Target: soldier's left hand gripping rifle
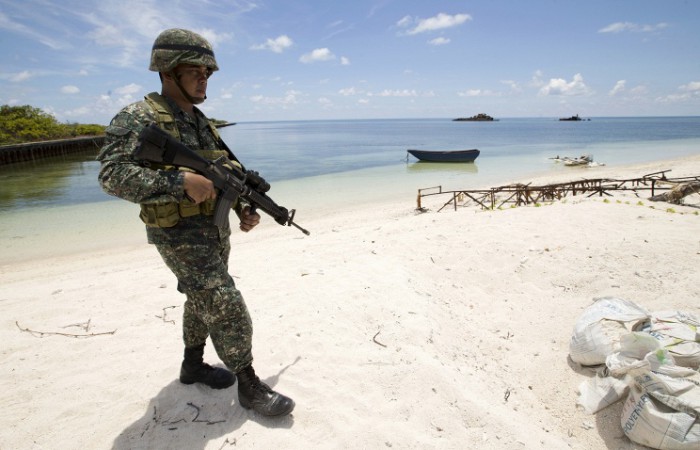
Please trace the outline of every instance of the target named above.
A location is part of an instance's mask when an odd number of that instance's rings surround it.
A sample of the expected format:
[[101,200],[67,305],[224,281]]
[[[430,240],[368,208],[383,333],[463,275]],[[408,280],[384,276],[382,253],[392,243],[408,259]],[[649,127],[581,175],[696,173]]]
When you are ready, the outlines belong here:
[[256,171],[244,170],[234,167],[226,157],[222,156],[214,161],[210,161],[199,155],[154,124],[149,124],[139,135],[140,144],[134,154],[135,158],[145,166],[154,163],[186,167],[191,169],[211,180],[218,191],[218,197],[214,215],[214,223],[218,226],[226,226],[231,207],[238,198],[242,199],[251,205],[251,210],[260,209],[269,215],[280,225],[294,226],[308,236],[309,232],[294,222],[295,210],[289,210],[276,204],[266,193],[270,186]]

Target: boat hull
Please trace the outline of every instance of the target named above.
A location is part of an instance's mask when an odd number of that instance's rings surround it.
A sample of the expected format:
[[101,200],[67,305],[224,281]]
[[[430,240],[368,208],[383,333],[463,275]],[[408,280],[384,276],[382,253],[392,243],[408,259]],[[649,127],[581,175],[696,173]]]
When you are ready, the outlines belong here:
[[434,162],[473,162],[479,156],[480,152],[478,149],[443,151],[436,151],[409,149],[407,152],[421,161]]

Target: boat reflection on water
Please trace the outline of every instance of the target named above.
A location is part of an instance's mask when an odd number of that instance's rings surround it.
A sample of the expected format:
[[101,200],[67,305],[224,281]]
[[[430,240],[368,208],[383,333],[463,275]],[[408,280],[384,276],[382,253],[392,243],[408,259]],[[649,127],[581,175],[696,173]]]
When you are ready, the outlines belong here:
[[432,172],[437,173],[439,172],[444,173],[457,174],[478,173],[478,167],[476,163],[448,163],[432,162],[418,161],[420,162],[410,163],[406,163],[407,171],[413,173],[430,173]]

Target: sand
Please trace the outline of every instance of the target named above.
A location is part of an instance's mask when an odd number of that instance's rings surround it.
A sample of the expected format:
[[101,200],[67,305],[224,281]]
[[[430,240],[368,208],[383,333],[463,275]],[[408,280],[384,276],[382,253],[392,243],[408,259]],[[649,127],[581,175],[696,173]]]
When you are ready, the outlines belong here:
[[[576,319],[595,298],[611,295],[636,302],[650,310],[678,309],[700,316],[700,195],[688,196],[685,206],[656,203],[630,193],[619,193],[610,199],[578,196],[534,206],[484,212],[473,207],[437,212],[433,203],[425,213],[416,213],[414,198],[337,207],[304,218],[302,225],[313,233],[308,237],[293,229],[275,225],[268,217],[254,232],[233,234],[232,272],[253,316],[255,368],[264,381],[297,401],[293,416],[273,420],[239,408],[235,387],[219,392],[202,386],[180,384],[182,296],[154,248],[141,241],[116,240],[110,248],[0,264],[1,411],[0,449],[121,449],[336,448],[625,449],[644,448],[627,440],[620,425],[620,403],[591,416],[576,406],[577,386],[593,373],[568,362],[569,342]],[[700,175],[700,155],[626,168],[604,167],[574,172],[565,179],[605,176],[629,178],[672,168],[671,176]],[[209,343],[204,358],[213,365],[221,364]]]

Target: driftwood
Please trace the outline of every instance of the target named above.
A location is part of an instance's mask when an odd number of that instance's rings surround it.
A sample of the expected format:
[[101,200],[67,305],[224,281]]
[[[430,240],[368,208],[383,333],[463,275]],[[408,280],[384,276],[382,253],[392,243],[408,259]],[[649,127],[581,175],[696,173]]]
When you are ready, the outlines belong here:
[[700,181],[695,181],[693,182],[683,183],[677,185],[670,190],[662,194],[656,195],[649,198],[650,201],[662,201],[674,204],[682,204],[684,197],[694,194],[700,194]]

